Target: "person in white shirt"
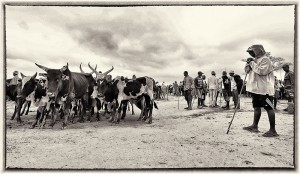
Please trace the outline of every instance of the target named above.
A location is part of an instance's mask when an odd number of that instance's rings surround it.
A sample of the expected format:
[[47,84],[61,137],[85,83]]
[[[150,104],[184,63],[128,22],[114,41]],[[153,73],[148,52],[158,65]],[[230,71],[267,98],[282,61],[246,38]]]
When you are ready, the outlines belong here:
[[271,60],[266,56],[266,53],[262,45],[253,45],[246,51],[254,58],[248,58],[247,63],[245,67],[245,72],[248,73],[248,79],[246,85],[246,90],[252,93],[252,102],[254,110],[254,118],[252,126],[245,127],[242,129],[252,132],[258,132],[258,125],[261,115],[261,106],[267,111],[270,125],[270,130],[263,134],[264,137],[271,137],[278,136],[275,127],[275,115],[273,103],[273,96],[275,92],[274,83],[275,83],[275,79],[273,71],[274,71]]
[[216,74],[213,70],[211,73],[212,77],[211,75],[208,79],[208,83],[207,83],[209,91],[209,106],[211,107],[215,107],[216,101],[216,95],[218,84],[218,80],[216,76]]

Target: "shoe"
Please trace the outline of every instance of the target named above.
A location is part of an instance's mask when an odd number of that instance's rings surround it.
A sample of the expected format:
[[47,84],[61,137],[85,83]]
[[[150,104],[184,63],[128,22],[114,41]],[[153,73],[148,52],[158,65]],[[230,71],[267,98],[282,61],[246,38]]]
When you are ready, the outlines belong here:
[[253,127],[254,126],[250,126],[246,127],[243,127],[243,130],[246,130],[250,132],[258,133],[260,131],[258,129]]
[[187,107],[183,109],[188,109],[188,107]]
[[275,137],[279,136],[276,131],[273,132],[269,131],[265,133],[261,136],[266,137]]

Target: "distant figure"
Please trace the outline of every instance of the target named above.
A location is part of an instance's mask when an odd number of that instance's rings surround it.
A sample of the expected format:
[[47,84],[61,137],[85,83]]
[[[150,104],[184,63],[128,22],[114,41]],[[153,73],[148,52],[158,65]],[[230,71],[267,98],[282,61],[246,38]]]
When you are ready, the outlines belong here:
[[234,72],[233,70],[228,74],[230,75],[229,79],[230,77],[231,87],[231,91],[233,99],[234,104],[234,108],[240,109],[239,99],[238,95],[239,95],[237,88],[237,85],[234,79]]
[[13,73],[13,77],[10,82],[9,85],[9,86],[16,85],[19,83],[18,71],[14,71]]
[[216,74],[213,70],[211,73],[211,75],[208,79],[207,87],[209,91],[209,106],[211,107],[215,107],[216,101],[216,95],[218,83],[218,78],[217,80]]
[[174,82],[173,87],[174,95],[179,95],[179,87],[177,81],[175,81],[175,84]]
[[224,108],[228,110],[230,109],[229,107],[230,97],[229,99],[230,91],[230,80],[227,75],[227,72],[225,71],[223,71],[222,76],[223,83],[222,86],[223,89],[222,90],[223,96],[226,103],[226,105],[224,106],[221,107]]
[[191,93],[192,89],[193,81],[193,79],[189,76],[187,71],[184,71],[183,87],[185,99],[187,101],[188,107],[184,108],[185,109],[192,110],[192,97],[193,97]]
[[132,78],[132,80],[136,80],[136,75],[133,75]]
[[[283,82],[286,98],[287,96],[288,102],[294,102],[294,97],[295,85],[295,81],[294,72],[293,72],[289,70],[289,66],[288,64],[284,64],[282,67],[282,68],[285,72],[284,83]],[[284,111],[288,111],[287,107],[285,110],[284,108]]]
[[198,104],[197,108],[200,109],[203,107],[203,103],[202,101],[203,95],[204,85],[203,81],[202,76],[203,73],[200,71],[199,70],[198,75],[194,80],[195,88],[198,99]]
[[202,77],[203,81],[203,86],[202,99],[201,98],[202,102],[202,106],[205,107],[207,107],[207,105],[205,105],[205,102],[206,96],[208,92],[207,83],[205,79],[206,79],[206,77],[203,73]]
[[275,90],[274,99],[274,109],[277,110],[277,109],[276,106],[277,108],[277,103],[280,96],[279,97],[280,90],[280,86],[279,81],[275,75],[275,82],[274,86]]

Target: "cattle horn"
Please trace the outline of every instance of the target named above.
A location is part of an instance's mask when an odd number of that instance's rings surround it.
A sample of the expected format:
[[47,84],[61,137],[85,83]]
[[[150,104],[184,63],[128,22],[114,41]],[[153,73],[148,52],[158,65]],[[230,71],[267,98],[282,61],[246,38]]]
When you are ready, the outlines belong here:
[[113,67],[109,70],[103,73],[104,77],[105,76],[112,71],[113,71],[114,67],[112,66]]
[[80,64],[80,69],[81,73],[85,73],[82,69],[81,65],[83,64],[81,62]]
[[36,62],[35,65],[47,72],[47,71],[50,69],[41,65],[38,65]]
[[93,69],[90,65],[90,63],[88,63],[89,68],[94,72],[97,76],[101,74],[95,70],[97,69]]
[[37,71],[31,78],[31,79],[35,79],[37,75]]
[[27,77],[22,73],[20,73],[22,78]]

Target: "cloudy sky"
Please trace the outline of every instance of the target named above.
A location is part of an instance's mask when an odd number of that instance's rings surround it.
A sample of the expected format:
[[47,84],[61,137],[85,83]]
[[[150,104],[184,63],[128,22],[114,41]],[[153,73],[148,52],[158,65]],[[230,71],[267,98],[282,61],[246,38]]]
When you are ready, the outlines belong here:
[[6,6],[6,48],[7,78],[11,78],[13,70],[17,70],[26,75],[32,75],[36,72],[44,72],[33,64],[37,63],[47,67],[59,69],[68,63],[71,71],[79,72],[79,64],[83,62],[83,69],[87,72],[91,72],[86,64],[98,65],[98,70],[105,71],[114,66],[113,76],[121,75],[131,77],[134,73],[137,77],[146,75],[152,77],[157,81],[169,83],[183,80],[183,71],[187,70],[192,77],[196,77],[198,71],[202,71],[208,76],[213,69],[219,77],[223,70],[233,70],[238,74],[243,74],[244,63],[240,60],[250,57],[245,50],[253,44],[263,44],[266,51],[270,51],[273,56],[285,58],[287,62],[294,62],[294,6],[162,6],[128,7],[117,7],[33,6]]

